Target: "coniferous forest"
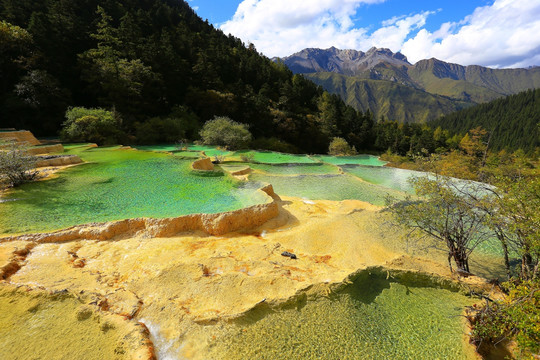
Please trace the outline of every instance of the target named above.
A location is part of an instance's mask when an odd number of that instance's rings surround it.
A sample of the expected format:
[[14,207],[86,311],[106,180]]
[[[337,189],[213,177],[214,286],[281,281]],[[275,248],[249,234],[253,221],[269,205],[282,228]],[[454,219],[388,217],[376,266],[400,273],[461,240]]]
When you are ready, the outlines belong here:
[[336,95],[331,95],[301,75],[295,75],[282,63],[275,63],[258,53],[254,46],[224,33],[200,19],[185,1],[159,0],[126,1],[74,0],[3,0],[0,4],[0,97],[1,127],[32,130],[37,136],[57,136],[62,127],[67,109],[74,107],[98,108],[113,112],[118,126],[109,142],[126,144],[143,143],[150,144],[198,139],[203,124],[216,116],[225,116],[248,126],[254,140],[250,147],[291,152],[325,153],[333,138],[340,137],[360,151],[390,151],[401,155],[455,148],[468,130],[481,126],[492,134],[491,145],[494,149],[507,148],[512,151],[521,148],[530,154],[538,145],[538,91],[530,91],[449,115],[429,124],[401,123],[387,119],[375,119],[369,111],[362,113],[347,105]]
[[490,146],[493,150],[500,150],[505,149],[514,150],[521,149],[529,153],[534,151],[536,147],[540,146],[540,89],[527,91],[504,98],[498,99],[488,103],[479,105],[447,115],[429,123],[434,129],[438,126],[449,131],[453,134],[459,133],[464,134],[469,130],[479,125],[491,133]]
[[251,132],[261,144],[285,143],[300,151],[325,152],[332,137],[341,135],[359,148],[369,147],[367,134],[373,124],[369,114],[365,115],[344,104],[336,95],[331,95],[301,76],[295,76],[282,64],[276,64],[258,53],[254,46],[231,36],[227,36],[197,16],[185,1],[157,0],[128,1],[68,0],[59,1],[5,0],[0,3],[1,22],[0,27],[0,110],[3,115],[2,126],[29,129],[42,136],[56,135],[61,127],[66,109],[71,106],[98,107],[115,111],[122,118],[123,143],[155,143],[166,140],[157,129],[168,126],[180,138],[195,139],[202,124],[215,116],[226,116],[248,125]]

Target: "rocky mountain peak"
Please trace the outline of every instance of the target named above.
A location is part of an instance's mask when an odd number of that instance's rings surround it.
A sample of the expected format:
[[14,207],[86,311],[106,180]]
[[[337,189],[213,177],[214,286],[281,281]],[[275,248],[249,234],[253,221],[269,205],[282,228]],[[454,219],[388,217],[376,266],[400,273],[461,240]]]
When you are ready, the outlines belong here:
[[373,47],[366,52],[350,49],[343,50],[332,47],[327,49],[308,48],[292,55],[281,59],[293,72],[298,73],[329,72],[334,72],[349,75],[355,75],[372,69],[381,62],[388,63],[394,66],[411,66],[406,57],[400,53],[393,53],[390,49]]

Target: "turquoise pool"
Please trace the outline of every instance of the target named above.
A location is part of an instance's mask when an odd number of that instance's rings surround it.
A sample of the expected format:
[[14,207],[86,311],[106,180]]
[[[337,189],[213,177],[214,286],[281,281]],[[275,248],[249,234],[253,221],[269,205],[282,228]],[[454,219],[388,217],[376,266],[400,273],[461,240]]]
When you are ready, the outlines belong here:
[[359,165],[378,166],[382,166],[387,163],[381,160],[377,156],[367,155],[343,156],[317,155],[313,155],[315,156],[310,156],[315,160],[335,165]]
[[11,191],[2,197],[0,208],[0,233],[16,233],[48,231],[78,224],[142,217],[174,217],[194,213],[214,213],[233,210],[264,202],[267,198],[258,192],[227,176],[213,177],[201,177],[193,175],[190,168],[191,160],[183,160],[167,154],[132,150],[122,150],[117,147],[101,148],[71,147],[66,153],[79,155],[89,163],[66,169],[53,179],[45,181],[26,184]]
[[254,173],[249,177],[251,181],[272,184],[277,194],[287,196],[297,197],[314,200],[334,200],[339,201],[348,199],[352,199],[364,201],[381,206],[385,204],[385,198],[389,195],[399,198],[404,198],[404,193],[385,187],[368,183],[361,180],[354,176],[346,174],[312,175],[284,176],[270,175]]

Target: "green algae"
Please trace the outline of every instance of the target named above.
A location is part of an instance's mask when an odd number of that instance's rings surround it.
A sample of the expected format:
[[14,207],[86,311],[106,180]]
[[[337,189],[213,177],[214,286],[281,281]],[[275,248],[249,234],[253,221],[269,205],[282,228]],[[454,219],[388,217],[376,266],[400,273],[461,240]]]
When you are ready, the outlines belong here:
[[250,180],[257,182],[268,183],[272,184],[276,193],[280,195],[304,198],[314,200],[332,200],[339,201],[350,199],[365,201],[377,205],[381,206],[385,204],[385,198],[389,195],[399,198],[404,198],[404,193],[394,190],[365,182],[351,175],[345,174],[317,175],[283,176],[278,176],[254,173],[250,176]]
[[457,292],[446,289],[422,276],[415,282],[415,274],[396,280],[384,271],[373,269],[360,272],[351,284],[328,296],[310,297],[302,296],[280,308],[273,308],[262,304],[238,319],[219,327],[207,327],[206,332],[209,338],[206,358],[219,359],[397,359],[471,359],[469,350],[465,348],[463,312],[464,307],[473,303],[472,299]]
[[26,184],[3,195],[4,203],[0,204],[0,233],[19,233],[49,231],[83,223],[107,221],[141,217],[173,217],[195,213],[214,213],[233,210],[264,202],[264,196],[250,188],[244,187],[229,177],[205,177],[195,176],[191,171],[191,161],[182,160],[166,154],[131,150],[121,150],[117,147],[88,149],[83,147],[75,147],[66,152],[70,154],[76,154],[89,163],[70,168],[61,172],[59,177],[45,181]]
[[378,166],[382,166],[387,163],[375,156],[369,155],[342,156],[318,155],[315,156],[310,156],[315,160],[335,165],[359,165]]

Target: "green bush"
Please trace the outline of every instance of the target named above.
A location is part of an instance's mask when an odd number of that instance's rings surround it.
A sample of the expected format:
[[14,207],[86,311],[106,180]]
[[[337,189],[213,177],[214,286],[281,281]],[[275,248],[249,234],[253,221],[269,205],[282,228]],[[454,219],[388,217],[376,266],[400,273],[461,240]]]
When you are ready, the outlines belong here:
[[118,144],[123,136],[120,126],[120,121],[114,113],[103,109],[89,109],[81,107],[69,108],[66,114],[66,120],[63,124],[63,128],[61,132],[61,137],[63,141],[72,142],[91,142],[99,145]]
[[493,303],[478,309],[476,315],[472,320],[472,342],[478,346],[482,344],[494,345],[505,339],[516,340],[518,347],[518,358],[528,359],[540,355],[540,280],[536,279],[517,283],[506,283],[509,293],[505,300]]
[[331,155],[339,156],[348,155],[356,155],[357,153],[356,149],[355,148],[350,146],[345,139],[338,137],[334,137],[329,146],[329,151],[327,152]]
[[216,117],[212,120],[207,121],[200,132],[200,135],[204,144],[209,145],[223,146],[229,149],[239,149],[247,147],[252,139],[252,136],[248,129],[247,125],[236,122],[227,117]]

